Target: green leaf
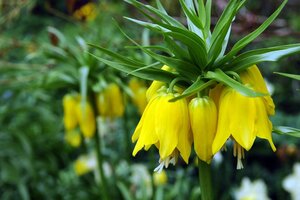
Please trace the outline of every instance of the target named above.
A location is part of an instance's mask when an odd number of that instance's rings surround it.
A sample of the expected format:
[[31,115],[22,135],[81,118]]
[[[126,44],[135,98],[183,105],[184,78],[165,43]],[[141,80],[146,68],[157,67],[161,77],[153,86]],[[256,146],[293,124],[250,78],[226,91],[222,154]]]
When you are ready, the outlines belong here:
[[156,0],[156,3],[157,7],[159,10],[160,11],[166,15],[168,15],[161,2],[159,1],[161,0]]
[[230,52],[222,59],[218,65],[221,65],[225,63],[238,53],[241,50],[255,39],[270,26],[270,25],[277,17],[284,7],[288,1],[289,0],[284,0],[282,4],[278,8],[261,26],[251,33],[240,40],[235,44]]
[[273,72],[276,74],[277,74],[290,78],[295,79],[300,81],[300,75],[293,74],[283,73],[277,72]]
[[144,64],[144,63],[137,61],[121,55],[109,50],[99,46],[92,44],[88,44],[88,45],[97,49],[113,58],[118,60],[123,63],[130,65],[132,65],[143,66]]
[[[204,26],[202,22],[198,17],[194,10],[188,8],[184,1],[185,0],[179,0],[183,10],[188,20],[195,26],[203,32]],[[200,34],[199,36],[201,37]]]
[[241,71],[252,65],[257,64],[263,62],[272,62],[276,61],[285,56],[295,53],[300,52],[300,43],[296,44],[294,44],[277,46],[273,47],[265,48],[254,50],[249,51],[242,54],[233,59],[233,60],[224,66],[224,69],[234,71]]
[[204,29],[205,30],[204,35],[205,33],[205,38],[206,38],[211,34],[210,30],[211,22],[211,14],[212,0],[207,0],[206,3],[205,9],[206,15],[206,21]]
[[207,17],[206,13],[206,9],[204,4],[204,0],[198,0],[198,11],[197,9],[198,13],[199,19],[202,23],[204,26],[205,28],[206,22],[207,19],[205,18]]
[[123,198],[126,200],[131,200],[135,199],[131,196],[131,193],[129,189],[127,188],[125,184],[119,181],[118,183],[117,181],[117,186],[121,193]]
[[236,11],[238,7],[238,2],[235,0],[230,0],[215,26],[215,27],[212,34],[212,41],[214,41],[220,33],[226,24],[228,24],[228,22],[231,22],[233,17],[232,16],[238,11]]
[[226,41],[226,37],[229,37],[230,32],[231,24],[235,16],[240,8],[245,2],[245,0],[241,2],[231,0],[225,9],[218,22],[212,34],[211,45],[208,55],[209,57],[209,65],[213,64],[218,57],[223,56],[222,54],[223,52],[222,51],[226,49],[228,41]]
[[173,32],[168,32],[164,34],[180,41],[187,46],[190,54],[194,63],[198,65],[200,68],[204,68],[206,66],[207,62],[207,53],[204,47],[191,38],[184,34]]
[[242,84],[233,79],[226,74],[221,70],[220,69],[216,69],[214,72],[210,71],[208,71],[205,77],[222,83],[234,89],[240,93],[245,96],[254,97],[256,97],[265,96],[266,94],[259,93],[254,91]]
[[176,69],[177,72],[180,73],[181,76],[192,79],[196,79],[197,77],[197,73],[194,72],[202,72],[197,67],[190,63],[182,60],[171,57],[167,57],[162,55],[157,54],[149,50],[144,48],[132,39],[119,27],[120,30],[122,34],[126,37],[133,43],[138,46],[142,50],[146,53],[152,57],[156,60],[172,68]]
[[273,132],[281,135],[287,135],[295,137],[300,138],[300,129],[290,127],[282,126],[278,126],[273,128]]
[[205,89],[216,83],[214,80],[211,80],[207,82],[202,81],[204,80],[199,79],[196,81],[189,87],[180,95],[168,101],[172,102],[176,101],[180,99],[194,95],[199,92],[200,92]]
[[156,69],[150,68],[152,69],[147,68],[142,70],[136,70],[139,69],[137,66],[129,65],[123,63],[115,62],[99,57],[93,54],[90,54],[93,56],[98,60],[116,69],[126,73],[131,74],[140,78],[148,80],[156,80],[164,82],[169,83],[175,78],[176,78],[176,75],[166,71],[158,69]]
[[186,60],[186,61],[190,60],[190,57],[187,51],[186,51],[181,47],[170,37],[166,35],[165,37],[165,41],[170,52],[171,51],[175,57],[180,58],[178,59]]
[[179,22],[171,17],[165,13],[149,5],[146,5],[135,0],[126,0],[124,1],[134,6],[140,10],[145,16],[149,18],[150,15],[147,15],[144,10],[146,10],[153,14],[157,16],[162,20],[170,25],[174,25],[175,26],[184,28],[184,26]]

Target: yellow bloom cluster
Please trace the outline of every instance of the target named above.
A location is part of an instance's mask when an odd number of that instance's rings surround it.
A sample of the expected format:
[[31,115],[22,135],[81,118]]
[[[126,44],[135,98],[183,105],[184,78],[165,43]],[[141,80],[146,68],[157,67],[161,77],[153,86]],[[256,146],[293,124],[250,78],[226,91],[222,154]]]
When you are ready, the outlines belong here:
[[[95,112],[90,101],[81,101],[80,95],[76,94],[68,94],[63,97],[64,120],[64,124],[66,132],[65,140],[72,146],[76,147],[80,145],[81,141],[80,136],[76,130],[77,126],[79,125],[80,130],[85,138],[90,138],[94,136],[96,129],[96,125]],[[118,85],[114,83],[111,83],[102,91],[96,95],[96,101],[98,112],[102,117],[106,117],[113,118],[122,116],[124,113],[124,106],[123,97],[120,89]]]
[[[65,129],[68,135],[66,136],[67,142],[71,140],[70,138],[71,136],[78,137],[78,136],[73,134],[74,129],[79,125],[79,127],[84,136],[84,137],[89,138],[93,137],[96,128],[96,124],[94,112],[92,108],[91,103],[87,101],[83,104],[79,95],[74,95],[68,94],[63,97],[64,119],[64,123]],[[70,142],[71,146],[73,142]]]
[[198,158],[210,164],[212,158],[225,144],[228,139],[234,140],[234,154],[238,159],[238,168],[242,168],[241,160],[244,156],[244,149],[249,150],[252,146],[256,137],[262,138],[268,140],[274,152],[276,149],[272,141],[272,124],[269,119],[269,116],[275,113],[273,101],[268,92],[262,76],[257,66],[253,66],[239,74],[244,85],[266,95],[262,97],[250,97],[244,96],[232,88],[219,84],[210,90],[209,95],[199,96],[191,99],[182,98],[174,102],[169,101],[180,94],[177,92],[168,92],[165,85],[158,82],[153,82],[147,92],[149,101],[132,137],[132,141],[137,142],[133,151],[133,157],[143,148],[147,151],[153,143],[158,149],[160,156],[160,165],[155,169],[160,172],[164,166],[166,167],[171,163],[175,164],[179,153],[187,164],[191,151],[192,142],[194,144],[194,148]]
[[133,93],[133,95],[132,100],[134,104],[135,104],[138,109],[139,113],[141,114],[143,113],[148,101],[147,100],[146,95],[147,89],[144,83],[136,78],[132,78],[129,82],[129,87]]
[[124,109],[124,104],[123,95],[118,85],[114,83],[110,83],[103,91],[99,92],[96,96],[96,101],[99,114],[103,117],[114,118],[123,116],[125,108]]

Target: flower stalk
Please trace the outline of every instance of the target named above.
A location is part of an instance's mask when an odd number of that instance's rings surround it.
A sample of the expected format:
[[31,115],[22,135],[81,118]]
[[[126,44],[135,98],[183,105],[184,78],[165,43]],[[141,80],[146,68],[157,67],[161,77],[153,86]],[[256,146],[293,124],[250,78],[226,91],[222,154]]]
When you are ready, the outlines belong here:
[[96,145],[96,149],[97,161],[98,171],[100,175],[101,184],[100,185],[102,193],[102,196],[104,200],[109,200],[109,194],[107,192],[107,183],[106,178],[104,173],[103,164],[102,143],[101,145],[99,130],[99,128],[97,125],[96,129],[95,140]]
[[211,173],[211,168],[210,164],[208,164],[200,159],[198,159],[198,163],[199,179],[201,194],[201,200],[213,200],[212,186]]

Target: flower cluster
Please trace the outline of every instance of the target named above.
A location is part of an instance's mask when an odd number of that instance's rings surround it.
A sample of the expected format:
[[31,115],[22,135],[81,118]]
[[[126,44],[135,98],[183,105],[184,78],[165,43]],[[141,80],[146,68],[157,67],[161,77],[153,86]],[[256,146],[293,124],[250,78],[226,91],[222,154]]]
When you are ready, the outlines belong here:
[[[272,124],[269,119],[269,116],[274,114],[274,104],[267,90],[266,85],[260,72],[257,66],[252,66],[239,74],[241,80],[244,85],[258,92],[264,93],[266,96],[258,97],[248,97],[229,87],[219,84],[212,88],[204,94],[200,94],[190,98],[181,98],[173,103],[169,101],[180,95],[178,90],[171,88],[167,89],[166,84],[162,84],[160,88],[155,86],[159,83],[153,82],[149,89],[153,94],[150,99],[132,137],[133,142],[137,141],[133,153],[134,157],[143,147],[147,151],[153,143],[158,149],[160,156],[160,164],[156,170],[161,171],[164,165],[166,167],[171,163],[175,164],[179,154],[187,164],[191,153],[192,142],[194,145],[194,149],[200,160],[210,163],[214,154],[224,147],[227,140],[230,139],[234,142],[234,155],[238,160],[237,168],[242,168],[242,164],[241,159],[244,158],[244,150],[250,150],[256,137],[262,138],[268,140],[274,152],[276,149],[272,141]],[[154,87],[159,89],[153,92]]]
[[[65,140],[71,145],[75,147],[79,146],[81,142],[81,138],[77,130],[77,125],[79,128],[85,138],[91,138],[94,136],[96,129],[96,122],[95,113],[96,111],[93,106],[93,102],[89,100],[85,100],[78,94],[68,94],[63,97],[64,119],[64,124],[66,132]],[[118,85],[114,83],[111,83],[103,90],[95,95],[95,102],[97,109],[99,115],[104,118],[112,118],[121,117],[124,113],[124,106],[123,97],[120,89]]]

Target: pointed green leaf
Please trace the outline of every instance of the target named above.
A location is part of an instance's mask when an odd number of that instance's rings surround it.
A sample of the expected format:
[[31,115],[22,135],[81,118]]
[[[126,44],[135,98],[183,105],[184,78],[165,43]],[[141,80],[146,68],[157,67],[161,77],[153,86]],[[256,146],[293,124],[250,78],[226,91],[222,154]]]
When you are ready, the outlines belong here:
[[277,9],[261,26],[251,33],[240,40],[235,44],[230,52],[222,59],[218,65],[221,65],[225,63],[238,53],[241,50],[255,39],[270,26],[271,23],[275,20],[282,10],[288,1],[289,0],[284,0],[280,6]]
[[206,3],[205,9],[206,15],[206,21],[204,31],[205,29],[205,38],[207,38],[211,33],[210,34],[211,18],[211,14],[212,0],[207,0]]
[[156,4],[158,9],[163,13],[167,15],[168,15],[161,2],[159,1],[161,0],[156,0]]
[[156,69],[152,68],[151,69],[147,68],[142,70],[137,71],[138,67],[121,63],[108,60],[97,56],[93,54],[90,54],[93,56],[98,60],[116,69],[126,73],[131,74],[140,78],[148,80],[156,80],[168,83],[172,81],[175,77],[177,76],[171,73],[160,69]]
[[198,17],[196,13],[192,10],[188,8],[184,1],[185,0],[179,0],[183,10],[188,19],[198,28],[201,30],[203,30],[204,26],[202,23],[202,22]]
[[240,93],[245,96],[253,97],[257,97],[264,96],[267,94],[264,94],[257,92],[254,91],[242,84],[233,79],[226,74],[221,70],[220,69],[216,69],[215,72],[209,71],[207,73],[205,77],[222,83],[234,89]]
[[281,135],[287,135],[295,137],[300,138],[300,129],[290,127],[282,126],[278,126],[273,128],[273,132]]
[[300,52],[300,43],[298,44],[282,45],[280,46],[265,48],[254,50],[249,51],[242,54],[233,59],[232,62],[231,62],[224,66],[227,70],[236,71],[241,71],[252,65],[257,64],[263,62],[272,62],[276,61],[285,56]]
[[277,74],[290,78],[297,80],[299,80],[300,82],[300,75],[293,74],[283,73],[277,72],[273,72],[276,74]]
[[129,58],[116,53],[102,47],[92,44],[87,44],[90,46],[97,49],[113,58],[119,60],[119,61],[129,65],[133,65],[142,66],[145,64],[140,62]]
[[165,41],[169,50],[176,56],[174,57],[180,58],[178,59],[186,60],[186,61],[190,60],[190,58],[189,54],[172,39],[170,38],[172,37],[166,36],[165,37]]
[[146,10],[153,14],[157,16],[165,22],[169,24],[169,25],[173,25],[179,27],[184,27],[181,23],[171,17],[165,13],[149,5],[146,5],[135,0],[126,0],[124,1],[134,6],[140,10],[144,14],[146,14],[145,16],[148,17],[150,16],[145,13],[144,9],[145,10]]

